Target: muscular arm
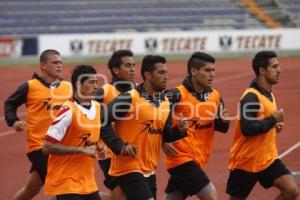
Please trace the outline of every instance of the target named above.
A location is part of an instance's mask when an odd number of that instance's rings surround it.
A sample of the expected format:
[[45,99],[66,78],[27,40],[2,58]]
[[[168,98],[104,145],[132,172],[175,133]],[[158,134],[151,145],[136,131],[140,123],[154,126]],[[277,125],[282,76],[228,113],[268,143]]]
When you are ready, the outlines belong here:
[[70,146],[66,146],[59,143],[55,143],[55,142],[48,138],[44,143],[43,148],[42,150],[44,154],[48,154],[63,155],[82,154],[93,157],[97,156],[96,155],[96,146],[82,147]]
[[179,130],[178,126],[176,126],[176,125],[172,127],[172,117],[171,112],[168,117],[165,125],[163,131],[163,142],[167,142],[167,143],[175,141],[180,139],[186,136],[186,132],[184,131]]
[[96,155],[96,146],[83,147],[73,146],[66,146],[60,143],[65,136],[66,133],[68,128],[71,124],[72,120],[72,111],[67,107],[63,107],[59,112],[54,120],[48,130],[42,150],[44,154],[65,155],[80,154],[84,154],[88,156],[95,157]]
[[26,82],[19,86],[15,92],[8,97],[4,104],[4,114],[7,125],[11,127],[15,122],[20,120],[17,116],[17,108],[26,102],[28,90],[28,83]]
[[217,116],[215,120],[215,128],[214,128],[215,130],[223,133],[227,133],[227,132],[229,128],[229,124],[230,124],[228,120],[228,122],[224,122],[223,118],[222,120],[221,112],[223,108],[224,110],[224,102],[222,98],[221,98],[220,102],[220,106],[218,107],[218,111]]
[[241,101],[240,110],[240,114],[241,120],[240,118],[241,128],[242,132],[244,136],[255,136],[263,134],[267,132],[276,124],[276,120],[273,116],[267,117],[261,120],[257,120],[257,115],[260,108],[258,97],[253,93],[247,93],[249,94],[245,95]]
[[118,155],[121,151],[125,144],[125,142],[120,139],[116,134],[111,126],[112,122],[125,116],[130,108],[131,101],[131,97],[129,93],[123,93],[118,96],[106,107],[102,109],[101,110],[101,122],[102,126],[101,129],[101,133],[100,135],[102,139],[106,144],[114,153]]

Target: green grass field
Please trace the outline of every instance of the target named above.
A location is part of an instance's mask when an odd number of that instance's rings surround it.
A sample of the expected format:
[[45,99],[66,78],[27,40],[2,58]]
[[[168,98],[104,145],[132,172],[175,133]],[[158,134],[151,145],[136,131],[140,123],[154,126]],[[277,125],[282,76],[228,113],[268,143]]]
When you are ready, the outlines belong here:
[[[11,67],[34,66],[38,65],[38,57],[29,56],[31,57],[11,58],[0,58],[0,67]],[[107,61],[109,57],[105,56],[101,56],[103,57],[77,57],[79,58],[71,57],[63,57],[63,62],[66,64],[76,64],[80,63],[95,64],[95,63],[100,64],[106,64]],[[244,53],[242,52],[238,54],[236,53],[210,53],[218,59],[230,59],[234,58],[236,59],[251,58],[255,53],[256,52],[252,52]],[[279,57],[300,57],[300,51],[277,51]],[[190,54],[185,54],[187,55],[165,55],[165,56],[169,61],[180,60],[186,60],[189,58]],[[142,57],[142,56],[138,55],[136,56],[135,56],[137,64],[141,61]]]

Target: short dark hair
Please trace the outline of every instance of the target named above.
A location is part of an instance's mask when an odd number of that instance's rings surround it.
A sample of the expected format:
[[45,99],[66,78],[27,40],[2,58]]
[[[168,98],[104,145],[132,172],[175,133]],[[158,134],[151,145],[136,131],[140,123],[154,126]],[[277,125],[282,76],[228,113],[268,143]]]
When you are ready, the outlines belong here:
[[144,73],[147,72],[153,72],[155,69],[155,64],[160,63],[161,63],[165,64],[166,62],[166,58],[162,56],[158,55],[147,55],[145,56],[144,57],[142,61],[141,70],[142,79],[143,78],[144,80]]
[[[89,65],[78,65],[73,68],[71,78],[71,82],[74,90],[76,90],[76,84],[79,80],[78,79],[80,78],[80,82],[81,84],[86,80],[89,78],[88,75],[93,74],[97,74],[97,72],[95,68],[93,66]],[[83,76],[84,75],[85,75],[87,76]],[[81,78],[82,75],[83,77]]]
[[52,49],[48,49],[44,51],[43,51],[40,56],[40,62],[42,63],[46,63],[48,59],[49,56],[52,55],[60,55],[60,53],[56,50]]
[[277,54],[273,51],[261,51],[257,53],[252,60],[252,67],[255,73],[256,77],[260,76],[259,75],[259,68],[264,68],[266,69],[269,65],[269,61],[272,57],[273,58],[277,57]]
[[115,68],[119,68],[121,66],[122,62],[122,57],[133,57],[134,55],[132,51],[128,50],[117,50],[119,51],[115,51],[110,58],[107,65],[110,70],[112,75],[115,75],[112,70],[112,68],[117,67]]
[[187,70],[189,75],[191,75],[191,69],[194,68],[199,69],[204,66],[205,66],[207,62],[211,63],[215,63],[215,58],[212,56],[203,52],[194,52],[190,58],[189,58],[187,66]]

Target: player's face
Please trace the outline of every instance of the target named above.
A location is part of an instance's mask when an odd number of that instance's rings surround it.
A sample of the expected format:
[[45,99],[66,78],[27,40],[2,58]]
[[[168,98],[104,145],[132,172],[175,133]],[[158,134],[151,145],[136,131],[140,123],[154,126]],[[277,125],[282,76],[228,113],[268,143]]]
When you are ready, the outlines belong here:
[[277,58],[272,58],[270,59],[269,60],[269,65],[266,69],[262,69],[264,70],[265,77],[267,82],[272,85],[278,83],[280,78],[280,72],[281,72],[278,60]]
[[134,82],[135,74],[135,62],[133,57],[126,56],[121,58],[122,63],[119,68],[116,68],[114,72],[115,72],[116,76],[123,81],[129,81]]
[[167,81],[167,69],[166,64],[160,63],[156,63],[155,66],[156,69],[151,73],[151,77],[150,82],[151,80],[152,89],[157,92],[160,92],[166,89]]
[[62,78],[62,57],[61,59],[60,55],[49,55],[46,62],[45,63],[41,63],[41,67],[44,73],[49,77],[54,80],[60,78]]
[[204,66],[200,67],[200,69],[193,69],[192,71],[192,75],[195,79],[197,84],[202,87],[204,88],[207,87],[211,87],[213,80],[215,76],[215,64],[213,63],[209,63],[209,62]]
[[76,92],[80,92],[79,96],[81,97],[79,98],[90,100],[95,98],[98,88],[99,88],[98,83],[97,75],[95,74],[91,74],[77,89],[78,90],[80,90]]

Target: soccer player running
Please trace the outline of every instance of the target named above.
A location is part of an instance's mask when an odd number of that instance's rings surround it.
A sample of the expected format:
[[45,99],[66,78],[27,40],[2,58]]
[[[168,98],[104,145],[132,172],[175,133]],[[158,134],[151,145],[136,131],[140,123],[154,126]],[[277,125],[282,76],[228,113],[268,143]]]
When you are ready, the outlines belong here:
[[181,200],[185,199],[189,196],[195,195],[202,200],[217,200],[217,195],[215,187],[205,173],[204,168],[207,163],[211,153],[214,135],[215,130],[226,133],[229,127],[229,121],[225,119],[229,114],[224,108],[224,104],[219,92],[211,87],[215,74],[215,58],[208,54],[201,52],[196,52],[189,58],[187,66],[188,76],[184,79],[182,84],[177,87],[166,92],[166,94],[172,103],[172,109],[176,117],[183,116],[188,122],[187,136],[171,144],[177,152],[173,155],[166,155],[165,159],[165,163],[170,176],[165,192],[164,200]]
[[[40,73],[34,73],[32,79],[22,84],[18,88],[5,102],[4,108],[5,112],[5,118],[8,125],[13,127],[17,132],[26,131],[27,133],[27,145],[26,150],[27,156],[32,164],[31,167],[29,176],[25,184],[13,197],[14,200],[27,200],[31,199],[38,194],[44,183],[47,170],[47,165],[48,157],[42,153],[42,147],[47,130],[57,112],[65,101],[72,96],[72,90],[70,84],[65,81],[61,81],[62,75],[62,59],[59,52],[55,50],[49,49],[42,52],[40,56]],[[27,123],[17,117],[17,108],[23,104],[25,104],[27,108]]]
[[[102,129],[101,136],[104,141],[114,153],[113,155],[109,174],[118,177],[119,184],[127,199],[128,200],[141,200],[156,199],[156,182],[155,171],[158,165],[161,148],[163,142],[170,142],[185,136],[185,131],[187,127],[185,122],[180,120],[176,126],[172,128],[171,123],[170,104],[167,98],[163,95],[167,82],[167,75],[166,60],[164,57],[156,55],[146,55],[142,61],[141,72],[144,82],[136,88],[120,95],[108,105],[108,109],[103,111],[101,117],[105,125]],[[115,134],[110,124],[113,120],[115,124]]]
[[275,98],[272,91],[272,87],[279,82],[280,74],[281,71],[276,53],[272,51],[261,51],[256,54],[252,61],[252,67],[256,76],[249,86],[244,92],[241,98],[239,114],[240,116],[235,125],[233,143],[231,147],[228,167],[230,172],[227,184],[227,192],[230,196],[230,200],[246,200],[257,181],[266,189],[274,186],[278,188],[281,192],[275,200],[296,200],[299,195],[299,190],[297,185],[290,172],[279,158],[276,145],[276,135],[283,129],[284,113],[282,109],[277,109]]
[[[100,88],[97,93],[97,101],[101,103],[104,107],[108,105],[113,99],[121,93],[123,93],[135,88],[135,84],[134,80],[135,76],[135,61],[133,57],[133,53],[129,50],[119,50],[114,52],[110,58],[108,62],[108,68],[110,69],[112,77],[111,83],[107,83]],[[110,169],[112,153],[111,150],[108,150],[106,156],[102,159],[98,160],[100,166],[103,172],[105,179],[104,184],[107,188],[111,190],[111,194],[109,199],[114,200],[120,200],[125,198],[123,193],[118,185],[117,177],[114,177],[108,174],[109,169]],[[103,141],[101,141],[101,144],[104,145]]]
[[101,125],[100,114],[101,107],[99,103],[94,101],[98,87],[98,83],[96,71],[91,65],[77,65],[72,72],[71,80],[74,92],[73,99],[66,101],[49,128],[46,137],[43,148],[43,153],[49,154],[48,166],[48,170],[45,183],[45,194],[48,195],[56,196],[57,200],[69,200],[73,199],[80,200],[100,200],[98,189],[95,179],[94,168],[94,163],[98,151],[103,154],[103,150],[99,145],[99,134]]

